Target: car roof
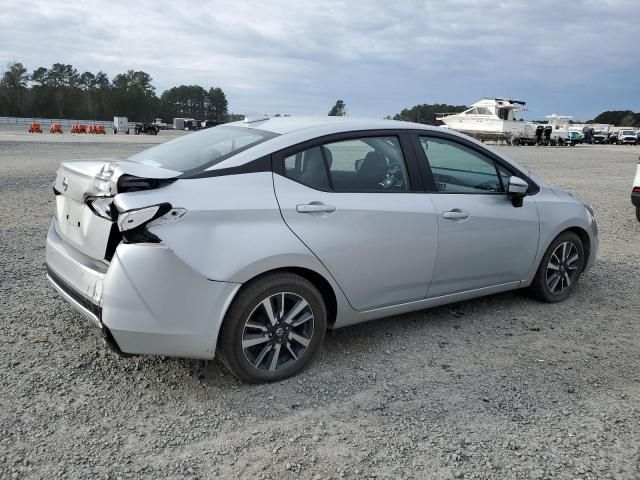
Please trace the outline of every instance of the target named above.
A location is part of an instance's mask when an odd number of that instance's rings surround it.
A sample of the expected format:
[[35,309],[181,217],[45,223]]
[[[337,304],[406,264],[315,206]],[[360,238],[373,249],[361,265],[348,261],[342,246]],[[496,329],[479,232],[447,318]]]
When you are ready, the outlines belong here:
[[384,119],[352,117],[313,116],[303,117],[293,116],[289,117],[273,117],[262,120],[246,122],[242,121],[227,123],[213,128],[221,128],[229,126],[268,131],[278,135],[205,169],[210,171],[238,167],[265,155],[314,139],[328,135],[369,130],[417,130],[447,132],[448,136],[463,138],[494,154],[513,166],[529,175],[528,170],[494,149],[474,139],[452,129],[409,122]]
[[332,132],[337,133],[341,130],[341,125],[345,132],[356,130],[381,129],[431,129],[438,128],[410,122],[383,119],[356,117],[322,116],[290,116],[288,117],[268,117],[263,120],[257,120],[248,122],[242,121],[233,122],[225,125],[243,127],[252,129],[253,128],[280,134],[285,134],[295,132],[303,129],[329,127]]

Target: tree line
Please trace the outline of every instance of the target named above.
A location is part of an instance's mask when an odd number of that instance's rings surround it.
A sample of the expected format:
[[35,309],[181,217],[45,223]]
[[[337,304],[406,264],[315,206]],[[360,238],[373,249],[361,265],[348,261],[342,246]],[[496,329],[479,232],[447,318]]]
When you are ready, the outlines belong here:
[[103,120],[116,116],[126,116],[132,121],[151,121],[158,116],[170,122],[173,117],[183,117],[221,121],[228,121],[228,102],[222,88],[212,86],[208,91],[197,85],[181,85],[165,91],[158,97],[150,75],[146,72],[129,70],[110,79],[104,71],[94,73],[86,71],[81,73],[71,65],[56,63],[49,68],[39,67],[30,73],[22,63],[9,64],[0,77],[0,116],[59,118]]
[[606,111],[600,114],[587,123],[604,124],[610,124],[618,126],[622,126],[635,127],[640,126],[640,113],[636,113],[630,110],[625,110],[623,111]]

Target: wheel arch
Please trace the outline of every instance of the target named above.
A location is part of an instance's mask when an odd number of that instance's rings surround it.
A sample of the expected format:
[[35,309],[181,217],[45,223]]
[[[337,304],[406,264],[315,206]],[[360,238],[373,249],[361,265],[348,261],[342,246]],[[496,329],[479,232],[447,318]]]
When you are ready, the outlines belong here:
[[588,265],[591,258],[591,240],[587,231],[580,227],[576,226],[572,226],[564,230],[554,237],[553,241],[560,235],[564,233],[569,231],[575,233],[579,237],[582,242],[585,255],[585,258],[583,264],[583,270]]
[[337,297],[333,286],[323,275],[309,268],[298,266],[284,266],[264,271],[248,279],[239,290],[235,293],[234,298],[249,284],[268,275],[276,273],[288,272],[296,274],[306,279],[316,287],[322,296],[327,310],[327,325],[332,328],[337,318]]

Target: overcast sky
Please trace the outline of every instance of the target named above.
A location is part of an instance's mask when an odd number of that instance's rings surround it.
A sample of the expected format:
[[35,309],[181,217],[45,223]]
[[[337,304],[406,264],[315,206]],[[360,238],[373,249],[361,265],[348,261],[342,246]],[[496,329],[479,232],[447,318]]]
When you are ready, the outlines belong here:
[[85,2],[0,0],[0,68],[13,61],[20,61],[30,70],[57,62],[71,64],[81,72],[104,70],[111,77],[132,68],[150,73],[158,93],[177,84],[198,84],[204,87],[219,86],[226,92],[232,112],[326,114],[337,98],[345,100],[350,115],[381,117],[420,103],[470,104],[483,97],[503,96],[527,101],[529,119],[553,113],[573,115],[583,121],[606,109],[640,109],[640,0],[511,0],[441,0],[437,1],[385,0],[180,1],[176,0]]

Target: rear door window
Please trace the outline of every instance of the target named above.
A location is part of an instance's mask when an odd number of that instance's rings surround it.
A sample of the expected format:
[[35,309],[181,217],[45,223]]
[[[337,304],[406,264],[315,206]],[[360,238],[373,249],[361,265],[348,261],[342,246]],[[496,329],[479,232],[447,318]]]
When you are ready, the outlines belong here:
[[284,171],[286,177],[315,189],[342,192],[401,192],[409,190],[409,182],[405,161],[398,138],[394,136],[366,137],[338,141],[311,148],[288,156],[284,160]]
[[408,191],[409,183],[405,161],[398,138],[394,136],[386,137],[372,137],[353,139],[324,144],[323,149],[329,166],[330,176],[334,189],[339,192],[362,191]]
[[284,163],[286,177],[310,187],[319,190],[329,190],[330,186],[329,179],[323,154],[320,147],[314,147],[289,156],[285,158]]

